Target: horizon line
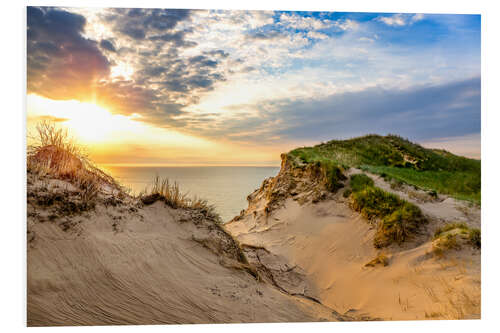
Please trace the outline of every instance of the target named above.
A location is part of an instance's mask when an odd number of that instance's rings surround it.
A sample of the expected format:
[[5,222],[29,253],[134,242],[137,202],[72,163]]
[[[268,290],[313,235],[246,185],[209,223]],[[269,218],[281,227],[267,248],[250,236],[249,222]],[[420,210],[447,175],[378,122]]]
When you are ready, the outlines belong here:
[[280,161],[275,164],[254,164],[250,163],[244,164],[233,164],[221,163],[215,164],[207,163],[203,164],[183,163],[95,163],[104,167],[108,166],[109,167],[280,167]]

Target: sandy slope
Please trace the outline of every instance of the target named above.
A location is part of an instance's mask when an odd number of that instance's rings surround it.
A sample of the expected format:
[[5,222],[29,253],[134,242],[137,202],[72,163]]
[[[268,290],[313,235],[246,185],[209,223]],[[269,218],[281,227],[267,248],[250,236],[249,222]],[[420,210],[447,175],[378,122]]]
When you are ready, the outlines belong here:
[[[316,203],[302,199],[307,193],[286,198],[273,210],[266,209],[270,191],[278,192],[275,188],[268,189],[264,186],[249,196],[249,207],[242,215],[225,226],[243,244],[261,247],[283,259],[282,264],[304,272],[307,288],[303,292],[340,312],[361,318],[390,320],[480,318],[480,251],[465,246],[461,251],[450,251],[440,259],[431,254],[432,235],[438,226],[451,221],[464,221],[473,226],[480,226],[480,209],[444,196],[438,201],[432,202],[425,200],[424,194],[407,188],[393,189],[380,178],[371,174],[378,186],[395,193],[419,205],[430,221],[421,234],[401,247],[396,245],[383,250],[389,258],[389,266],[364,267],[378,254],[372,243],[374,230],[359,214],[351,210],[341,191],[336,194]],[[348,173],[360,172],[351,168]],[[287,179],[288,175],[283,174],[281,179]]]
[[[28,173],[27,317],[29,326],[66,325],[209,323],[341,320],[346,319],[330,309],[304,297],[292,296],[263,279],[259,281],[244,268],[235,256],[233,239],[201,216],[182,209],[171,209],[160,201],[146,207],[126,196],[119,200],[113,189],[101,192],[99,202],[94,209],[78,209],[78,191],[68,183],[51,179],[41,180]],[[69,206],[70,212],[63,210]]]

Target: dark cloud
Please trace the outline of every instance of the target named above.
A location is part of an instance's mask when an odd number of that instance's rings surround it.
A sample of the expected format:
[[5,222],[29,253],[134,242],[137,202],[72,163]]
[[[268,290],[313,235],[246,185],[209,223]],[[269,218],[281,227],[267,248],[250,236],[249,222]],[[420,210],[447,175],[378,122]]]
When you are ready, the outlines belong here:
[[205,51],[204,54],[207,55],[214,57],[225,58],[227,58],[229,55],[230,54],[222,50],[212,50],[210,51]]
[[280,133],[292,137],[315,138],[327,140],[333,136],[346,137],[374,132],[382,134],[395,133],[417,140],[441,137],[458,136],[480,132],[481,89],[480,78],[428,87],[419,87],[400,91],[396,90],[370,89],[360,92],[347,93],[330,97],[323,100],[296,102],[284,107],[291,109],[290,120],[294,119],[298,122]]
[[148,38],[152,41],[161,41],[174,44],[177,47],[185,47],[183,48],[193,47],[197,45],[197,43],[192,41],[187,41],[185,38],[186,34],[190,33],[189,29],[183,31],[179,31],[172,33],[166,33],[159,35],[154,35]]
[[218,62],[210,59],[207,57],[203,55],[198,55],[200,56],[191,57],[189,60],[189,64],[198,66],[203,67],[211,67],[213,68],[217,66]]
[[[249,141],[272,144],[277,136],[282,141],[324,141],[337,138],[348,138],[371,133],[384,134],[393,133],[419,141],[435,138],[461,136],[480,132],[481,99],[480,78],[434,86],[414,87],[403,90],[386,90],[379,88],[373,88],[360,91],[332,95],[321,99],[281,100],[263,102],[257,105],[234,105],[227,109],[238,112],[236,116],[224,121],[223,126],[219,126],[216,120],[210,120],[202,128],[191,122],[192,130],[196,130],[207,136],[220,137],[242,132],[247,133],[233,138],[235,140]],[[243,110],[252,110],[244,114]]]
[[363,91],[338,94],[319,100],[305,100],[268,106],[279,111],[271,117],[282,116],[287,125],[275,134],[297,139],[306,139],[327,140],[339,137],[350,137],[370,133],[377,133],[381,134],[394,133],[416,140],[423,140],[432,138],[458,136],[480,132],[481,98],[480,78],[435,86],[419,87],[403,90],[386,90],[378,88],[368,89]]
[[100,45],[102,48],[111,52],[116,52],[116,50],[112,42],[111,42],[107,40],[101,40]]
[[27,7],[27,64],[28,92],[36,93],[54,99],[64,99],[75,98],[86,99],[91,95],[95,82],[109,74],[110,63],[106,57],[101,53],[96,42],[83,37],[83,31],[86,21],[83,16],[52,8],[45,8]]
[[121,32],[126,35],[135,39],[144,39],[146,35],[145,31],[143,29],[131,27],[132,26],[126,26],[121,29]]
[[259,32],[254,32],[250,34],[246,35],[245,39],[250,40],[271,40],[278,39],[286,37],[287,36],[282,33],[274,30],[275,31]]
[[113,23],[115,30],[119,31],[123,34],[137,40],[142,40],[148,35],[154,36],[160,34],[166,39],[171,38],[167,41],[172,41],[179,45],[190,44],[182,41],[184,34],[167,34],[166,32],[172,31],[176,27],[179,22],[190,20],[191,11],[183,9],[141,9],[135,8],[133,9],[114,9],[112,13],[105,18],[107,22]]

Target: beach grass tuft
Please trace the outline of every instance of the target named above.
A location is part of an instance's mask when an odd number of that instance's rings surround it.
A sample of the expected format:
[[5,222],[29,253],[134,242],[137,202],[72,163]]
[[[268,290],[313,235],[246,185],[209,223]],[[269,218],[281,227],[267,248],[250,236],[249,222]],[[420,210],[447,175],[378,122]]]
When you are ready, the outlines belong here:
[[153,181],[150,187],[147,187],[139,196],[142,202],[147,205],[152,204],[157,201],[162,201],[173,209],[182,208],[196,211],[202,213],[207,218],[219,223],[221,222],[221,218],[217,212],[214,205],[209,204],[207,200],[196,197],[189,197],[187,193],[182,192],[177,182],[171,182],[169,179],[156,176]]
[[42,178],[48,176],[59,179],[68,181],[81,190],[81,200],[86,203],[90,204],[97,198],[98,191],[101,186],[106,184],[121,189],[121,187],[112,177],[101,170],[91,162],[83,147],[74,141],[69,135],[66,129],[58,127],[53,122],[43,121],[37,124],[35,134],[30,135],[31,143],[27,149],[27,172],[36,174]]

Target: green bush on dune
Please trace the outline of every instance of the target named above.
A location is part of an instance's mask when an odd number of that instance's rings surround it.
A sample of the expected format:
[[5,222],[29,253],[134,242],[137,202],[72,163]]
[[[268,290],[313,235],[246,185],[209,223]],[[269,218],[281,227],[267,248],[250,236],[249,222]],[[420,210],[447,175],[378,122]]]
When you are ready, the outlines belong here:
[[350,177],[350,184],[352,191],[356,192],[361,190],[367,187],[368,186],[373,186],[374,182],[370,177],[365,174],[355,174]]
[[320,163],[321,171],[326,182],[326,188],[332,192],[336,191],[344,186],[342,182],[347,178],[344,176],[342,168],[338,166],[338,165],[331,161],[324,161]]
[[420,209],[416,206],[406,201],[401,199],[396,195],[387,192],[379,188],[374,186],[373,180],[365,174],[356,174],[351,176],[352,202],[352,207],[369,220],[379,219],[377,230],[374,240],[374,246],[378,248],[388,246],[394,242],[400,244],[405,241],[417,232],[421,224],[425,223],[425,219]]

